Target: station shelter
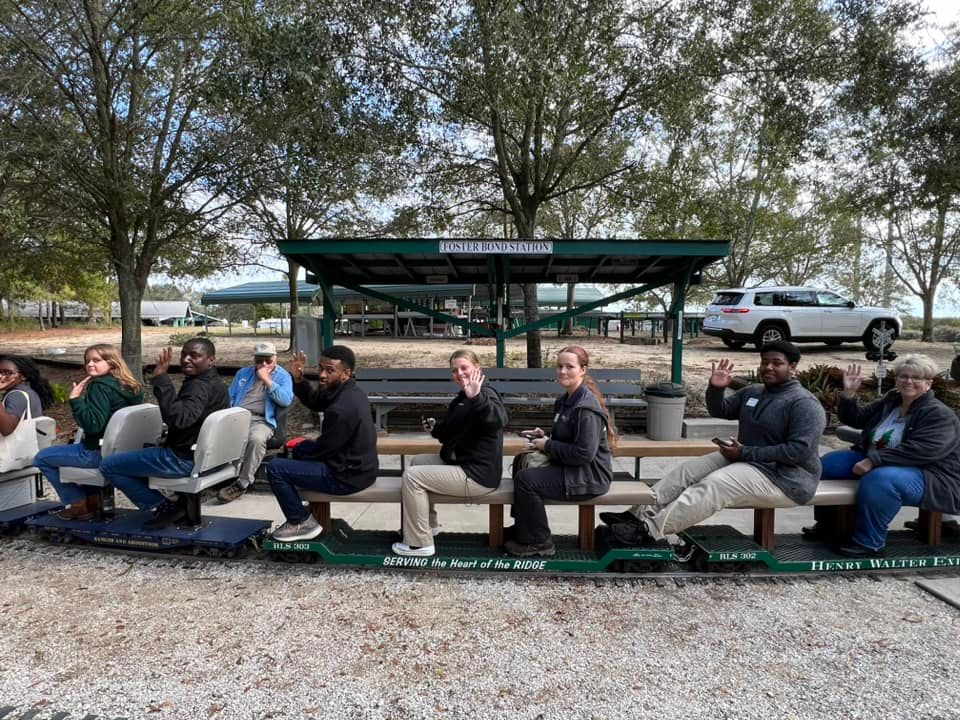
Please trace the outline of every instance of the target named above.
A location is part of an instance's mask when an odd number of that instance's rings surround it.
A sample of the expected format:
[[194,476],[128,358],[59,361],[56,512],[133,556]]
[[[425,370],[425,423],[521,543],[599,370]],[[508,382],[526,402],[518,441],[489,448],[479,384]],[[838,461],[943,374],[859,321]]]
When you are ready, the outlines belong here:
[[[504,240],[473,238],[369,238],[322,238],[280,242],[280,252],[307,269],[307,283],[317,283],[323,305],[322,345],[332,344],[337,321],[341,316],[334,292],[335,285],[395,305],[404,310],[419,312],[446,324],[458,326],[474,335],[495,338],[497,367],[505,366],[506,340],[664,286],[671,286],[673,302],[669,312],[672,322],[671,376],[675,382],[682,382],[683,309],[688,287],[701,282],[703,267],[729,254],[729,240],[550,239]],[[570,283],[604,284],[625,288],[607,296],[530,322],[514,325],[511,286],[529,283],[554,285]],[[487,321],[481,322],[375,289],[376,285],[444,285],[453,283],[484,285],[487,291]]]

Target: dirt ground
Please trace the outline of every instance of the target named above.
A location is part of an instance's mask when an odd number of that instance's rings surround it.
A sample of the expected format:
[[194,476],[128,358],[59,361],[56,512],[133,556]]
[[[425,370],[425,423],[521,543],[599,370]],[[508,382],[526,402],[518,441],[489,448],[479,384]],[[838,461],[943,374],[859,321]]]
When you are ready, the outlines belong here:
[[[576,343],[588,348],[595,367],[640,367],[646,379],[652,382],[669,379],[671,358],[670,344],[646,345],[620,344],[618,338],[579,335],[572,339],[545,333],[542,342],[544,365],[552,362],[558,350],[567,344]],[[349,345],[356,351],[359,367],[444,367],[450,353],[468,342],[461,338],[432,338],[338,337],[337,342]],[[1,351],[70,360],[81,360],[84,348],[95,343],[120,343],[120,328],[60,328],[44,331],[0,332]],[[683,356],[684,382],[694,384],[705,382],[709,363],[723,357],[731,358],[738,367],[753,369],[758,359],[752,346],[733,352],[713,338],[700,337],[685,340]],[[279,346],[281,363],[289,359],[287,338],[264,333],[228,334],[227,328],[211,328],[210,337],[217,345],[218,359],[221,364],[242,364],[250,361],[253,345],[267,339]],[[865,363],[862,345],[850,343],[835,348],[814,343],[800,345],[803,356],[801,367],[817,364],[844,366],[852,362]],[[951,343],[922,343],[918,341],[898,341],[893,349],[900,354],[923,353],[932,357],[945,371],[956,354]],[[173,335],[185,336],[190,329],[144,327],[142,333],[144,363],[151,363],[161,348],[169,344]],[[483,365],[494,366],[496,349],[492,339],[475,339],[470,346],[479,355]],[[519,338],[507,342],[507,365],[519,367],[525,365],[525,339]]]
[[[120,329],[92,327],[8,332],[0,331],[0,351],[79,362],[76,371],[44,367],[43,372],[53,382],[68,384],[82,377],[79,365],[84,349],[94,343],[120,343]],[[588,349],[593,367],[640,367],[645,382],[669,381],[672,353],[668,344],[649,345],[621,344],[618,338],[581,334],[571,339],[548,333],[541,338],[544,365],[552,364],[559,349],[572,342]],[[468,342],[461,338],[438,338],[338,337],[336,342],[348,345],[356,352],[361,373],[363,367],[445,367],[450,353]],[[687,416],[705,415],[702,399],[709,372],[710,363],[724,357],[732,360],[737,368],[747,372],[757,367],[757,352],[752,346],[734,352],[714,338],[699,337],[686,340],[683,349],[683,379],[688,395]],[[253,347],[257,342],[268,340],[277,344],[282,365],[289,361],[287,338],[263,332],[231,333],[225,328],[212,328],[210,336],[216,345],[220,365],[242,365],[250,361]],[[803,356],[801,368],[821,364],[843,367],[851,363],[865,363],[863,346],[851,343],[835,348],[814,343],[800,345]],[[172,338],[188,336],[190,328],[161,328],[143,327],[142,332],[144,364],[152,363],[160,349],[171,343]],[[931,356],[943,370],[948,370],[955,354],[952,344],[898,341],[893,348],[898,354],[921,353]],[[492,339],[474,339],[470,345],[485,366],[495,366],[496,348]],[[507,342],[507,365],[518,367],[525,366],[526,340],[519,338]],[[61,434],[69,432],[72,422],[68,406],[50,413],[62,421]]]

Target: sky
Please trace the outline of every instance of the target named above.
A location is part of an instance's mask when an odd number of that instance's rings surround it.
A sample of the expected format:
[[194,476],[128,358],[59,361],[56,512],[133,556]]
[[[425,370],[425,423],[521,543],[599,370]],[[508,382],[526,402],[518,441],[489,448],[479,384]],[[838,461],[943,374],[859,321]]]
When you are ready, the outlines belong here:
[[[922,48],[928,48],[932,51],[944,42],[945,34],[942,29],[951,24],[960,24],[960,0],[926,0],[922,3],[931,14],[928,19],[929,26],[916,32],[915,43]],[[229,287],[247,282],[283,279],[281,274],[264,268],[250,268],[243,272],[211,277],[192,284],[194,288],[200,290]],[[935,312],[935,316],[960,316],[960,290],[949,285],[939,292]],[[922,314],[919,300],[911,296],[904,299],[904,306],[908,308],[909,314],[918,316]],[[278,268],[285,268],[285,263],[281,258],[264,258],[263,263]],[[162,278],[155,282],[166,282]]]

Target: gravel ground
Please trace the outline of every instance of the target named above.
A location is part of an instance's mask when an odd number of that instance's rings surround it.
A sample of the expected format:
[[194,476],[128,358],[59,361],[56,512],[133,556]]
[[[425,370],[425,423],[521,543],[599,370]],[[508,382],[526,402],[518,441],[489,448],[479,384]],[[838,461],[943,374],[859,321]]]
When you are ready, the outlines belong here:
[[255,563],[187,565],[95,553],[36,549],[15,542],[0,548],[0,703],[62,711],[134,718],[708,718],[960,718],[960,653],[956,641],[960,612],[927,595],[906,577],[738,582],[730,579],[690,582],[518,577],[452,577]]

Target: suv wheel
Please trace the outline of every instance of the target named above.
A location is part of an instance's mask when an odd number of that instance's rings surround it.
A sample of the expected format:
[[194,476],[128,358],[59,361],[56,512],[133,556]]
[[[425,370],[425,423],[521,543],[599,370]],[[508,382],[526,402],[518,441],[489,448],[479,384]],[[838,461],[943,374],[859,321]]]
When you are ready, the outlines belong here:
[[779,324],[767,323],[761,325],[755,332],[754,343],[758,350],[764,345],[771,342],[789,341],[789,333],[785,326]]
[[720,338],[725,346],[731,349],[738,350],[744,347],[747,341],[738,340],[734,340],[729,338]]
[[896,325],[892,321],[879,320],[873,322],[869,325],[862,338],[863,345],[869,351],[878,351],[879,347],[874,338],[874,331],[887,330],[892,330],[892,336],[891,343],[886,347],[889,349],[897,337]]

